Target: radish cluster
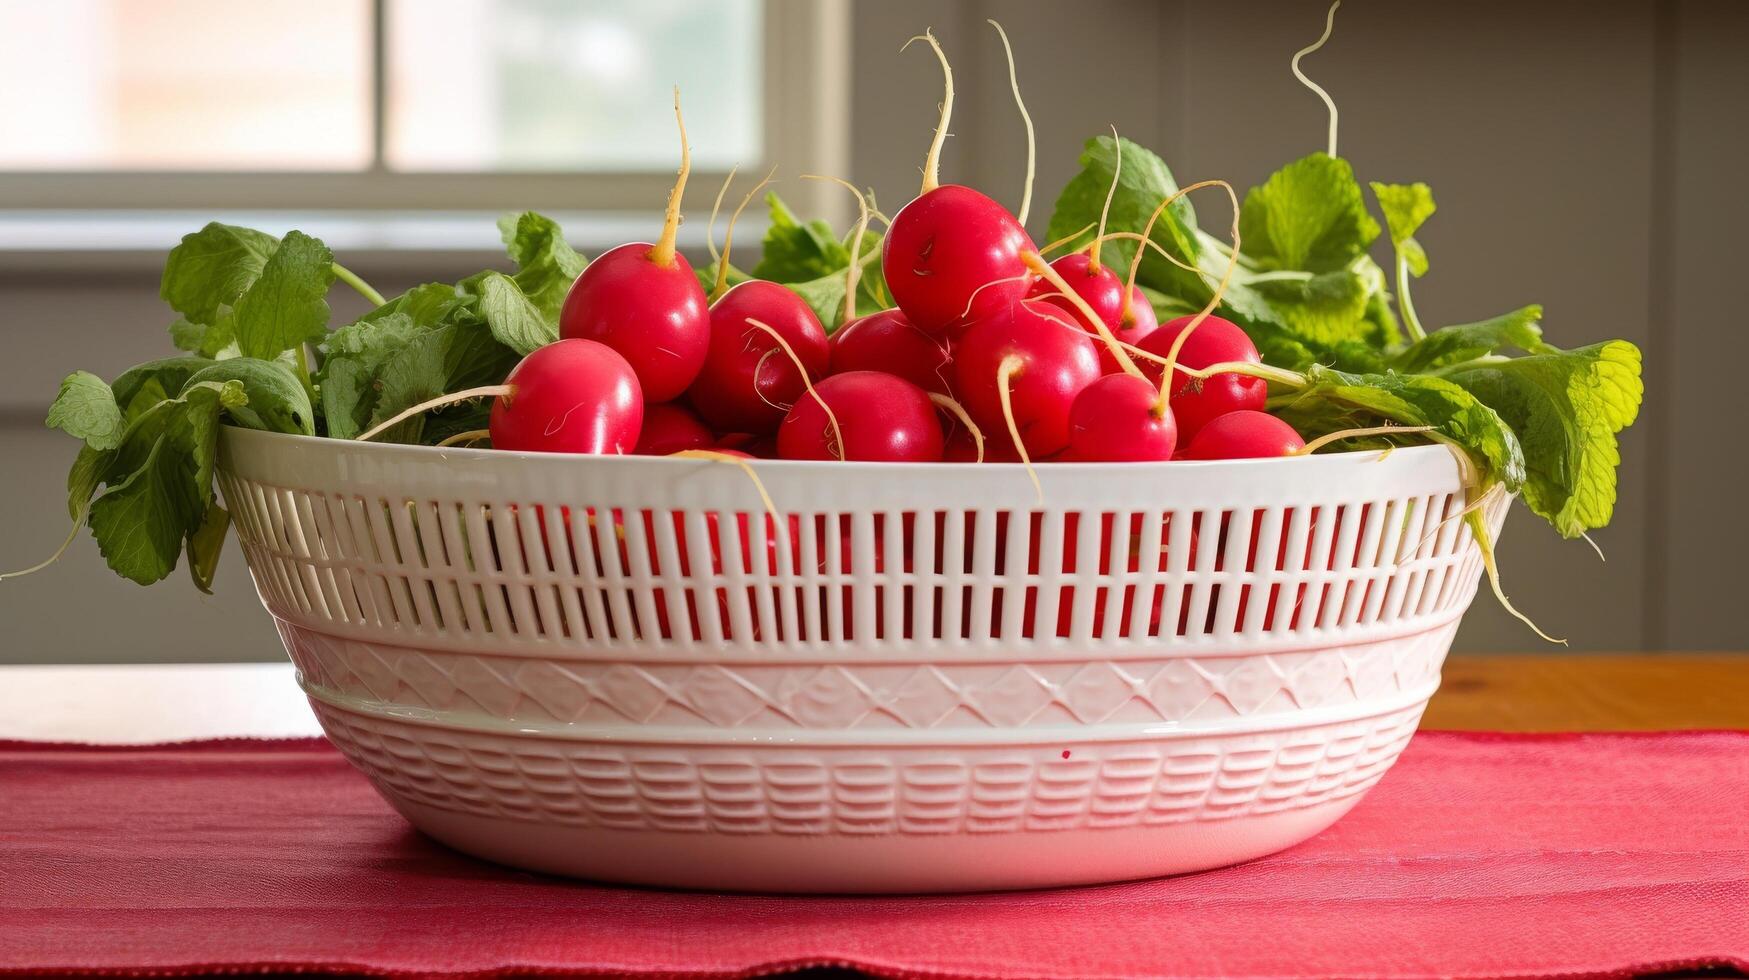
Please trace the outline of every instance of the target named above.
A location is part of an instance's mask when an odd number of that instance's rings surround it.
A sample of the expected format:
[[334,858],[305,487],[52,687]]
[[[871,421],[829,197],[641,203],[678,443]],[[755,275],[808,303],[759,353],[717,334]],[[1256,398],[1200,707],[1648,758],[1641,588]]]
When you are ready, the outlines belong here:
[[[1262,361],[1243,329],[1209,311],[1161,324],[1139,286],[1100,260],[1104,226],[1087,247],[1049,261],[1013,212],[977,189],[938,181],[939,156],[952,108],[952,71],[938,43],[923,35],[942,65],[946,92],[919,194],[891,218],[881,245],[881,275],[897,307],[853,317],[860,256],[846,269],[846,323],[830,332],[808,300],[784,284],[754,279],[726,288],[733,220],[710,295],[675,244],[690,161],[683,124],[681,166],[657,241],[619,245],[590,262],[568,291],[559,316],[559,340],[527,355],[500,385],[458,393],[450,399],[494,395],[489,434],[496,449],[577,453],[722,456],[872,462],[1133,462],[1291,455],[1305,450],[1298,433],[1266,412],[1267,384],[1246,370]],[[854,242],[870,217],[866,203]]]

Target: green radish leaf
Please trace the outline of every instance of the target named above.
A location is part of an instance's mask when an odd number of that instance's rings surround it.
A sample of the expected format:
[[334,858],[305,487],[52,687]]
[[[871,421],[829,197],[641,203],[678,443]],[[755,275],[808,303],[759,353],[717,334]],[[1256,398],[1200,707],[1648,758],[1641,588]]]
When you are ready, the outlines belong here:
[[269,358],[305,343],[320,341],[325,335],[330,312],[325,298],[335,278],[332,253],[322,242],[297,231],[290,231],[262,268],[259,276],[236,302],[234,327],[239,351],[245,356]]
[[[362,320],[335,331],[328,339],[323,366],[317,377],[327,435],[332,438],[351,439],[365,431],[375,411],[379,393],[376,383],[384,364],[434,327],[416,321],[409,312],[397,311],[374,319]],[[454,296],[453,286],[443,288]]]
[[209,504],[206,514],[198,527],[187,539],[186,548],[191,576],[196,586],[202,593],[210,595],[218,564],[230,524],[230,514],[215,501]]
[[522,291],[515,280],[498,272],[488,272],[478,281],[479,311],[494,338],[522,356],[558,339],[557,316],[549,319]]
[[843,325],[846,284],[846,277],[842,270],[805,282],[786,284],[788,288],[804,300],[819,318],[828,335],[834,332]]
[[1370,185],[1384,215],[1391,242],[1399,251],[1413,276],[1422,277],[1428,269],[1428,259],[1422,247],[1413,237],[1416,231],[1437,210],[1429,185],[1419,182],[1407,185],[1382,183],[1374,181]]
[[279,240],[272,235],[252,229],[214,222],[188,235],[169,253],[160,286],[160,296],[175,310],[194,323],[211,324],[217,322],[221,310],[234,305],[261,274],[269,258],[279,246]]
[[850,253],[827,223],[817,219],[803,223],[775,192],[769,192],[764,196],[770,215],[770,224],[764,237],[762,258],[751,271],[752,277],[786,284],[811,281],[847,267]]
[[1347,160],[1318,152],[1293,162],[1272,174],[1265,183],[1245,194],[1240,223],[1244,254],[1265,270],[1305,270],[1320,274],[1343,269],[1364,253],[1381,232],[1377,222],[1368,214],[1360,187]]
[[67,484],[69,516],[77,523],[82,523],[92,498],[103,478],[104,473],[111,464],[115,455],[114,451],[102,451],[94,450],[88,446],[82,446],[69,472]]
[[182,356],[151,361],[135,366],[116,378],[112,385],[115,399],[129,421],[142,410],[170,397],[170,392],[179,392],[194,374],[212,365],[215,361],[202,357]]
[[[453,391],[502,382],[519,359],[514,351],[500,343],[483,324],[450,324],[421,334],[383,361],[376,383],[380,390],[368,425],[374,426],[419,403]],[[415,443],[420,441],[424,420],[414,417],[383,434],[378,441]]]
[[227,414],[231,420],[244,427],[274,432],[314,435],[314,415],[307,390],[292,369],[282,361],[239,357],[216,362],[191,376],[186,386],[233,381],[241,383],[247,396],[246,404],[229,407]]
[[1617,340],[1564,351],[1546,347],[1546,352],[1459,368],[1444,377],[1494,408],[1511,425],[1523,442],[1528,471],[1522,492],[1527,505],[1569,539],[1610,522],[1616,497],[1616,471],[1620,461],[1617,434],[1635,420],[1643,394],[1640,350],[1629,342]]
[[503,216],[498,223],[509,254],[519,268],[514,278],[523,293],[552,325],[556,334],[559,313],[571,286],[586,266],[586,259],[567,244],[559,225],[551,219],[532,211]]
[[426,283],[414,287],[362,316],[353,324],[335,331],[325,343],[325,347],[332,344],[332,338],[353,326],[374,322],[398,313],[406,315],[411,322],[421,327],[432,327],[448,321],[464,308],[470,308],[477,300],[476,296],[460,292],[455,285],[444,283]]
[[1432,331],[1423,339],[1409,345],[1391,356],[1389,365],[1401,372],[1422,372],[1457,364],[1513,347],[1528,353],[1540,353],[1554,350],[1543,342],[1540,326],[1542,307],[1531,305],[1481,322],[1449,326]]
[[169,328],[173,345],[179,349],[201,357],[212,358],[235,342],[234,321],[228,307],[215,318],[216,322],[208,324],[196,323],[182,317],[172,323]]
[[113,449],[120,444],[125,428],[121,410],[109,385],[90,372],[78,371],[65,378],[47,416],[46,423],[84,441],[91,449],[99,451]]
[[[1079,159],[1081,169],[1059,194],[1045,237],[1054,242],[1091,225],[1096,226],[1073,238],[1063,249],[1071,252],[1092,242],[1120,155],[1121,167],[1107,218],[1107,232],[1142,232],[1156,208],[1180,188],[1167,165],[1158,155],[1127,139],[1098,136],[1086,141]],[[1174,256],[1219,278],[1226,265],[1226,256],[1209,254],[1198,234],[1194,207],[1187,196],[1172,203],[1156,222],[1150,238]],[[1208,282],[1194,274],[1183,271],[1151,250],[1144,256],[1137,279],[1140,283],[1193,302],[1198,309],[1213,292]],[[1140,243],[1116,238],[1101,246],[1101,263],[1126,272]]]
[[[1525,484],[1526,460],[1518,438],[1502,416],[1464,388],[1448,380],[1425,375],[1371,374],[1345,372],[1315,365],[1307,371],[1308,386],[1278,411],[1282,418],[1304,433],[1348,428],[1353,420],[1366,420],[1360,424],[1376,424],[1381,420],[1409,426],[1433,425],[1441,436],[1467,452],[1479,471],[1485,485],[1500,481],[1513,493]],[[1343,423],[1330,427],[1332,418]]]
[[219,414],[247,402],[241,383],[233,381],[222,384],[207,383],[191,386],[180,398],[161,402],[131,426],[121,447],[113,454],[102,480],[109,488],[89,506],[89,524],[104,557],[113,571],[140,584],[151,584],[167,576],[177,564],[185,539],[199,531],[214,496],[212,482]]
[[1251,287],[1267,300],[1276,320],[1297,337],[1315,344],[1331,345],[1340,341],[1359,338],[1370,299],[1367,283],[1361,276],[1345,268],[1316,275],[1309,280],[1271,281],[1259,283]]

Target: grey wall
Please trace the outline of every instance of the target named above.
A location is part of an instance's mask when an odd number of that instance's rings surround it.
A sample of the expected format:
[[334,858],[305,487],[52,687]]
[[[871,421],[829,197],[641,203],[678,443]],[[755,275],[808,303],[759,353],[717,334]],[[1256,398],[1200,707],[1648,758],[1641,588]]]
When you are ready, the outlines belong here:
[[[1594,536],[1610,559],[1605,565],[1581,542],[1564,542],[1521,510],[1509,524],[1500,559],[1516,602],[1579,650],[1745,649],[1749,633],[1733,606],[1744,581],[1734,557],[1749,551],[1749,524],[1738,501],[1747,473],[1737,428],[1744,415],[1732,376],[1749,357],[1741,310],[1738,238],[1749,225],[1749,202],[1740,175],[1748,146],[1743,107],[1749,100],[1749,4],[1710,0],[1602,3],[1418,3],[1348,0],[1331,44],[1305,63],[1342,107],[1341,149],[1364,178],[1431,183],[1441,209],[1421,235],[1434,269],[1416,290],[1424,320],[1453,323],[1540,301],[1552,340],[1567,346],[1624,336],[1645,348],[1648,395],[1639,425],[1623,440],[1624,475],[1615,524]],[[989,1],[856,0],[854,14],[852,177],[875,188],[889,213],[912,194],[940,95],[937,69],[927,53],[897,50],[907,36],[933,25],[955,63],[959,103],[943,176],[1017,200],[1025,146],[988,16],[1002,20],[1013,38],[1041,146],[1033,228],[1040,233],[1083,139],[1110,126],[1164,154],[1182,182],[1219,176],[1245,188],[1287,160],[1324,145],[1324,108],[1287,73],[1288,56],[1322,29],[1322,2]],[[16,257],[0,265],[0,493],[0,568],[27,564],[52,550],[66,532],[60,487],[74,447],[39,424],[56,379],[77,366],[109,375],[165,350],[153,263],[122,256],[39,267]],[[225,557],[217,596],[204,599],[180,581],[144,590],[114,578],[85,537],[53,571],[0,584],[0,661],[269,659],[281,655],[234,549]],[[1461,650],[1540,650],[1539,642],[1482,596],[1459,634]],[[409,275],[404,259],[382,255],[355,263],[391,287]],[[478,269],[482,256],[458,256],[419,271],[423,279]],[[1199,201],[1211,229],[1224,226],[1223,205]]]

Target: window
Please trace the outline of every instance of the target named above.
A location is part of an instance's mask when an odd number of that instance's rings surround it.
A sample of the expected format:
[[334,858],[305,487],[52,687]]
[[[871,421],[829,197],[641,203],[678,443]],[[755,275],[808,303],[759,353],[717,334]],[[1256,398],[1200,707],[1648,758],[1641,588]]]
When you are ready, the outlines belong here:
[[703,181],[722,176],[731,165],[842,166],[842,111],[846,11],[841,0],[302,0],[298,5],[227,0],[0,0],[0,208],[259,207],[658,207],[677,160],[670,86],[681,87],[695,171]]

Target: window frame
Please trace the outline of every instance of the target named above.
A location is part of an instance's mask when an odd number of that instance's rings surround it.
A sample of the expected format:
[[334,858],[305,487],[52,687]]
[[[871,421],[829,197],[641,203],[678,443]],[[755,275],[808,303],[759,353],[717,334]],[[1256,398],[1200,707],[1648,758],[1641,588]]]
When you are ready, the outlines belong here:
[[[410,172],[382,168],[385,2],[375,0],[373,115],[375,150],[372,169],[360,171],[0,171],[0,210],[54,209],[65,210],[209,209],[216,210],[501,210],[533,207],[612,212],[659,210],[674,180],[669,172],[580,171]],[[741,162],[742,173],[761,172],[775,164],[785,172],[844,173],[848,164],[849,58],[849,0],[762,0],[763,138],[766,159]],[[800,204],[841,216],[847,207],[815,182],[801,180],[784,192]],[[693,171],[692,187],[716,187],[727,171]]]

